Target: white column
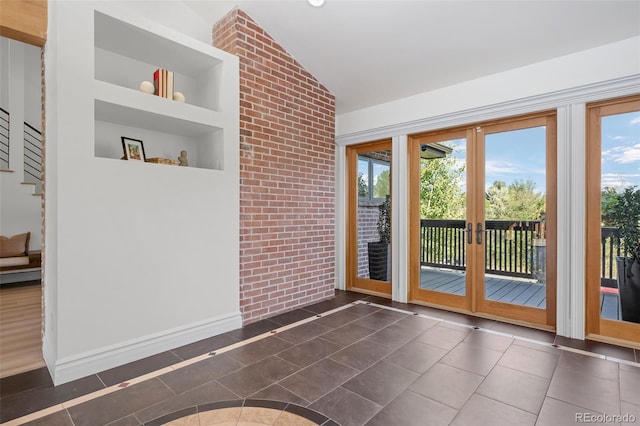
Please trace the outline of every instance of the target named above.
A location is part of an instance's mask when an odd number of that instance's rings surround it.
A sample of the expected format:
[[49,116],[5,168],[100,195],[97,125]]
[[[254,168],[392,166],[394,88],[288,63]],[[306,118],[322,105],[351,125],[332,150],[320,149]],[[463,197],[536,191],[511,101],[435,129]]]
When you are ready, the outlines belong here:
[[392,186],[391,190],[392,196],[392,239],[391,243],[392,251],[392,300],[405,303],[408,301],[409,260],[408,246],[409,234],[408,183],[408,139],[406,135],[392,137]]
[[341,290],[346,290],[346,229],[347,205],[345,185],[346,185],[346,146],[336,145],[336,161],[335,180],[336,184],[335,193],[335,246],[336,250],[335,257],[335,288]]
[[569,202],[570,206],[570,237],[569,241],[570,247],[566,248],[570,255],[569,264],[571,269],[570,274],[570,310],[569,327],[563,331],[570,337],[578,339],[585,339],[585,257],[586,201],[586,187],[585,183],[586,165],[586,107],[585,103],[571,104],[569,120],[571,124],[569,149],[571,165]]
[[556,325],[557,333],[564,336],[570,336],[571,310],[571,270],[570,266],[571,252],[570,248],[571,220],[570,196],[571,190],[571,149],[570,142],[571,134],[570,107],[562,107],[557,109],[557,270]]
[[568,105],[558,108],[558,148],[557,152],[558,168],[557,178],[558,196],[557,206],[558,210],[557,225],[558,229],[557,242],[557,311],[556,331],[558,335],[579,339],[585,339],[585,229],[586,224],[585,213],[585,138],[586,112],[585,103]]

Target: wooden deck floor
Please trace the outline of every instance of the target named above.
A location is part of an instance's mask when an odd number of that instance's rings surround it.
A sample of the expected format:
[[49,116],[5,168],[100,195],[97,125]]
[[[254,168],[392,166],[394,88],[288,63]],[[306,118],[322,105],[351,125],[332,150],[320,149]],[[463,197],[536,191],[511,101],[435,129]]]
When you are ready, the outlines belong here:
[[[491,276],[487,275],[485,284],[487,299],[503,302],[544,309],[546,305],[546,285],[517,278]],[[463,295],[465,288],[465,275],[458,271],[451,271],[422,267],[421,272],[421,282],[420,287],[424,289]],[[619,320],[619,314],[617,294],[605,293],[601,295],[601,316],[605,318]]]

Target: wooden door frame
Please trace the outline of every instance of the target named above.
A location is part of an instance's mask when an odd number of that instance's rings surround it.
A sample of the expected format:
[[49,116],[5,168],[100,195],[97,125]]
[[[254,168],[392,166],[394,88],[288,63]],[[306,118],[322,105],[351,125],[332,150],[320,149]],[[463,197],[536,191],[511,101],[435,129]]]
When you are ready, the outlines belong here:
[[[508,120],[504,120],[479,126],[480,139],[477,149],[482,150],[480,158],[484,158],[484,135],[544,126],[546,129],[545,133],[546,193],[546,239],[548,243],[546,247],[546,310],[484,299],[484,280],[480,280],[478,288],[476,305],[478,311],[499,317],[517,318],[517,320],[541,326],[555,327],[556,318],[557,272],[557,131],[556,112],[552,111],[533,114]],[[478,164],[478,181],[484,182],[484,161]]]
[[[392,293],[392,282],[380,281],[357,277],[358,245],[357,225],[358,215],[357,216],[359,200],[357,192],[353,192],[357,185],[358,156],[360,153],[381,150],[388,150],[391,154],[392,148],[392,138],[363,143],[346,147],[346,157],[347,173],[345,195],[346,193],[347,205],[346,260],[346,289],[352,291],[361,292],[390,298]],[[392,168],[392,160],[388,163]],[[392,187],[390,184],[390,191]]]
[[586,314],[585,331],[588,338],[595,340],[603,340],[618,343],[622,341],[640,343],[640,324],[601,318],[600,307],[600,289],[601,285],[600,256],[601,222],[601,152],[602,148],[601,137],[601,117],[636,111],[640,111],[640,95],[619,98],[587,104],[586,164],[586,228],[585,233],[586,245],[585,279],[586,295]]
[[[409,271],[408,275],[410,280],[408,297],[410,301],[436,306],[443,306],[476,315],[497,318],[507,318],[512,321],[547,329],[555,329],[556,318],[557,266],[557,120],[555,111],[544,111],[523,116],[511,117],[408,136],[409,166],[409,206],[410,211],[409,248]],[[419,260],[420,228],[419,199],[419,180],[420,166],[418,159],[421,144],[463,137],[467,140],[467,187],[476,197],[467,197],[467,223],[472,222],[475,228],[478,221],[484,223],[484,135],[488,133],[522,129],[546,125],[546,167],[547,171],[546,186],[547,264],[546,309],[544,310],[494,301],[484,300],[484,279],[480,279],[484,274],[484,244],[471,244],[468,260],[466,296],[460,296],[419,289]],[[476,286],[471,284],[478,281]],[[477,161],[481,157],[483,161]]]
[[[409,135],[408,140],[409,164],[409,263],[409,273],[408,300],[436,306],[443,306],[464,312],[471,312],[475,310],[472,304],[475,300],[474,289],[472,285],[473,274],[476,269],[473,264],[468,264],[467,271],[465,296],[422,289],[419,288],[420,278],[420,262],[419,258],[420,242],[420,198],[414,195],[420,192],[420,161],[414,160],[420,158],[421,145],[426,144],[440,142],[444,139],[450,140],[465,138],[469,147],[474,138],[475,129],[467,127],[440,130],[416,135]],[[467,199],[466,212],[467,220],[475,208],[472,200]],[[467,188],[471,184],[469,171],[467,171]]]

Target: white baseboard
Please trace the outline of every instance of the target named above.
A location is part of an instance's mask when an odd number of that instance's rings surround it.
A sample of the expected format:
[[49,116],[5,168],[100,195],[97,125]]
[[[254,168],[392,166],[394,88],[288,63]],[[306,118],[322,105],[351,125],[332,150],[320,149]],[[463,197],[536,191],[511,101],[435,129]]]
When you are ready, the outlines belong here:
[[230,314],[220,316],[135,339],[99,349],[60,359],[54,360],[45,351],[45,360],[56,386],[150,356],[236,329],[242,326],[241,313],[237,311]]

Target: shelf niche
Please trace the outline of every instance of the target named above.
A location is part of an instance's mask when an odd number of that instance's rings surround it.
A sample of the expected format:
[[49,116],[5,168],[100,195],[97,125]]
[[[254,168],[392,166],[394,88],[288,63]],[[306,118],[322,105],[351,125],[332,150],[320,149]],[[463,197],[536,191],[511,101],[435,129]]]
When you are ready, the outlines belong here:
[[[105,14],[96,10],[94,14],[94,67],[95,157],[121,159],[122,153],[121,136],[143,140],[146,158],[156,157],[176,159],[182,150],[187,150],[189,167],[219,170],[224,170],[224,119],[220,104],[224,62],[216,56],[216,49],[173,33],[164,36],[150,28],[145,28]],[[173,71],[175,76],[175,90],[184,94],[187,102],[183,103],[139,91],[141,81],[152,81],[154,71],[159,68]]]

